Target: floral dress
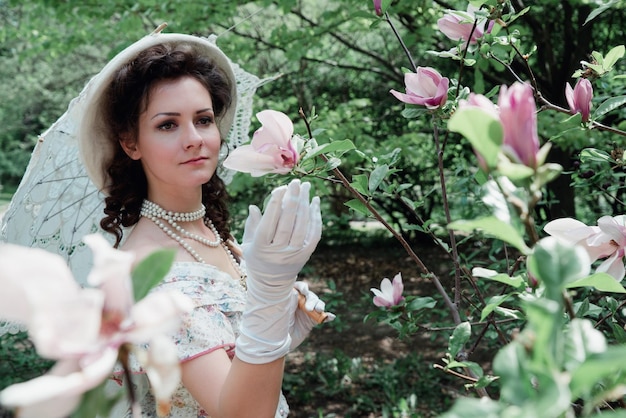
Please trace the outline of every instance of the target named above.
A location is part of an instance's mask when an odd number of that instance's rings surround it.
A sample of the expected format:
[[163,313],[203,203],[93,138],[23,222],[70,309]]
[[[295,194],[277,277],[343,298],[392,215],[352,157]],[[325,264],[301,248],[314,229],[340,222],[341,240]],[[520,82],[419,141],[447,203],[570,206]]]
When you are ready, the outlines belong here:
[[[225,349],[230,357],[234,356],[235,341],[238,334],[242,314],[245,304],[245,291],[241,284],[229,275],[211,265],[195,262],[175,262],[164,280],[152,291],[167,290],[177,290],[188,296],[193,300],[195,307],[191,313],[185,316],[178,332],[173,335],[181,362],[190,360],[218,349]],[[180,384],[172,396],[171,412],[167,417],[178,418],[210,418],[185,388]],[[137,395],[141,397],[142,417],[157,417],[154,398],[148,388],[149,384],[141,367],[135,360],[131,360],[131,367],[135,375],[133,379]],[[275,418],[286,417],[290,411],[282,393]],[[132,416],[129,410],[124,414],[111,416]],[[118,379],[118,384],[123,383]]]

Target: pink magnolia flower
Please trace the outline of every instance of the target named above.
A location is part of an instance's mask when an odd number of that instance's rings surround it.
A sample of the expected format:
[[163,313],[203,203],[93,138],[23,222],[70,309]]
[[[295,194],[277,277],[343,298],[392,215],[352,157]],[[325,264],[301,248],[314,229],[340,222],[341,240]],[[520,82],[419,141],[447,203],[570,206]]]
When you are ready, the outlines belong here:
[[435,109],[445,104],[447,100],[447,95],[449,84],[449,79],[441,76],[441,74],[434,69],[429,67],[418,67],[416,73],[406,73],[404,77],[405,79],[406,94],[393,90],[390,91],[397,99],[405,103],[421,105],[425,106],[429,109]]
[[485,95],[478,94],[471,92],[467,100],[459,100],[459,108],[468,107],[474,107],[479,108],[484,111],[488,113],[494,117],[499,119],[499,110],[495,104],[489,99]]
[[572,114],[581,113],[583,123],[589,120],[592,105],[593,89],[590,80],[583,78],[579,78],[573,90],[569,83],[566,83],[565,94],[570,110]]
[[[20,417],[54,418],[67,416],[76,408],[85,392],[97,386],[110,375],[117,361],[119,348],[125,344],[140,344],[149,343],[162,334],[173,330],[178,326],[182,313],[192,310],[192,301],[178,292],[153,292],[134,305],[131,278],[131,268],[134,258],[131,254],[113,249],[101,235],[87,235],[84,240],[94,251],[94,266],[88,277],[88,283],[94,287],[80,288],[61,256],[38,249],[5,244],[0,247],[0,288],[0,318],[25,324],[40,356],[58,361],[47,374],[26,382],[13,385],[0,392],[0,403],[10,408],[19,408]],[[170,364],[177,382],[180,378],[179,363]],[[169,401],[170,391],[165,398],[158,401]],[[150,382],[159,386],[160,381]],[[165,392],[157,390],[161,397]],[[152,367],[147,363],[146,371]]]
[[612,216],[604,216],[597,220],[597,226],[588,226],[578,220],[570,218],[557,219],[546,224],[544,231],[551,235],[567,240],[583,247],[589,255],[592,263],[597,260],[607,258],[596,268],[596,272],[604,272],[612,276],[619,281],[623,279],[626,273],[623,259],[626,246],[626,215]]
[[504,131],[503,146],[503,151],[508,155],[512,157],[519,162],[531,168],[536,168],[537,162],[536,156],[539,151],[539,140],[537,130],[536,105],[534,100],[533,89],[529,84],[516,82],[509,87],[502,85],[499,96],[498,103],[500,118]]
[[382,0],[373,0],[373,4],[377,15],[380,16],[383,14],[382,9]]
[[448,10],[446,14],[436,22],[440,31],[450,39],[455,41],[464,40],[462,47],[467,46],[467,43],[472,44],[477,43],[477,40],[483,37],[485,33],[489,33],[493,27],[494,22],[480,17],[474,29],[474,24],[477,19],[475,12],[477,9],[470,4],[466,12],[454,10]]
[[249,173],[255,177],[270,173],[284,174],[290,172],[296,165],[299,160],[299,156],[293,141],[294,126],[288,116],[281,112],[270,110],[263,110],[256,115],[262,126],[254,134],[250,144],[241,146],[232,151],[223,163],[224,167],[237,171]]
[[375,288],[370,289],[375,295],[373,302],[376,306],[383,307],[390,307],[399,305],[404,299],[402,295],[403,289],[403,284],[400,272],[393,279],[393,283],[387,278],[385,278],[381,281],[380,290]]

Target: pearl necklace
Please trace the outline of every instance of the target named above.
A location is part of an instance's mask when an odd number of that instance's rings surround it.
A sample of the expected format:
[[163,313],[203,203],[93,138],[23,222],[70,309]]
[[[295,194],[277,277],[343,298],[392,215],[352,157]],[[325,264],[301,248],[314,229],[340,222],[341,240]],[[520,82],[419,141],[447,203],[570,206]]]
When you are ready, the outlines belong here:
[[[175,241],[193,257],[198,263],[207,264],[204,260],[193,247],[184,240],[183,236],[196,241],[208,247],[215,248],[221,245],[224,249],[240,277],[240,282],[245,289],[246,287],[246,273],[243,268],[237,261],[227,243],[223,241],[212,221],[207,216],[204,220],[205,225],[212,231],[216,239],[212,241],[201,236],[190,232],[181,227],[177,222],[190,222],[200,219],[206,215],[206,207],[201,204],[201,208],[193,212],[175,212],[167,211],[157,204],[146,199],[143,200],[140,215],[149,219],[153,222],[168,236]],[[169,226],[160,220],[165,220]]]

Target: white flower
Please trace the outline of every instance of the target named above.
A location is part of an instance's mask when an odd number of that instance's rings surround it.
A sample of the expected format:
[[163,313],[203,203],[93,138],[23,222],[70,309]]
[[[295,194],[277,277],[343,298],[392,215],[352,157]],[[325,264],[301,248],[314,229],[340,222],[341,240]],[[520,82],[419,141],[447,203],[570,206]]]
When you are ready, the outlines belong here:
[[[19,408],[20,417],[54,418],[66,416],[76,408],[83,393],[97,386],[110,375],[117,360],[119,348],[126,343],[144,344],[177,327],[182,314],[193,308],[190,298],[176,292],[154,292],[134,304],[131,276],[133,255],[112,248],[101,235],[87,235],[84,240],[94,252],[94,266],[87,280],[93,288],[80,288],[61,256],[41,250],[7,244],[0,246],[0,288],[0,318],[22,323],[26,326],[37,351],[43,357],[58,361],[47,374],[23,383],[13,385],[0,392],[0,403],[9,408]],[[153,384],[160,402],[171,395],[171,389],[161,390],[160,386],[169,388],[173,383],[158,379]],[[160,353],[167,351],[162,340],[157,347]],[[180,364],[169,361],[169,367],[178,369]],[[178,380],[180,375],[170,371],[170,376]],[[146,365],[149,376],[151,362]],[[162,370],[159,375],[168,375]]]

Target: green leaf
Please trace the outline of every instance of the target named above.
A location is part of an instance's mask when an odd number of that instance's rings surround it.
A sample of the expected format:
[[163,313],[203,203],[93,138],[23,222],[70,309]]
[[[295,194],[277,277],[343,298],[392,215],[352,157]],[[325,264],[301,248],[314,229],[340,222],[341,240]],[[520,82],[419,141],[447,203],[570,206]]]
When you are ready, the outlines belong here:
[[454,359],[457,355],[464,347],[468,340],[471,334],[471,326],[469,322],[463,322],[458,325],[454,330],[452,334],[449,339],[448,350],[451,358]]
[[438,418],[500,418],[502,408],[501,404],[487,397],[476,399],[478,398],[460,397],[455,403],[451,409]]
[[626,293],[626,289],[612,276],[606,273],[597,273],[575,281],[570,283],[566,286],[567,288],[584,287],[588,286],[593,287],[600,291],[606,292],[621,293]]
[[498,119],[484,110],[474,107],[465,107],[458,110],[453,114],[448,123],[448,130],[462,134],[471,144],[477,153],[483,157],[489,167],[496,167],[498,158],[503,139],[503,129],[501,124]]
[[367,216],[371,214],[370,213],[366,205],[362,204],[364,203],[357,199],[353,199],[344,203],[347,207],[348,207],[356,211],[357,212]]
[[356,148],[354,144],[351,140],[334,141],[326,144],[319,145],[311,150],[307,154],[307,158],[314,157],[323,154],[338,152],[342,153]]
[[494,217],[490,216],[474,220],[461,220],[452,222],[448,226],[449,229],[461,231],[470,232],[477,230],[510,244],[519,250],[524,254],[528,254],[531,252],[530,248],[526,245],[522,237],[512,225],[504,222]]
[[567,243],[554,237],[547,237],[539,241],[535,247],[533,252],[528,259],[528,267],[532,274],[539,280],[545,284],[546,288],[549,292],[549,297],[557,297],[566,286],[589,274],[590,266],[590,262],[588,254],[582,247]]
[[365,174],[359,174],[353,176],[351,185],[353,186],[356,191],[363,195],[368,196],[369,194],[368,184],[369,180]]
[[410,311],[419,311],[425,309],[433,309],[436,305],[436,300],[431,297],[418,297],[407,304],[406,309]]
[[613,48],[605,55],[603,65],[605,69],[610,70],[612,69],[616,62],[624,56],[625,50],[624,45],[620,45]]
[[626,369],[626,346],[609,346],[605,352],[591,356],[580,365],[572,374],[570,385],[573,400],[587,393],[591,392],[593,389],[603,378],[616,375],[619,371]]
[[612,0],[610,2],[600,6],[591,12],[586,19],[583,25],[585,25],[592,20],[605,11],[609,9],[623,0]]
[[98,416],[103,417],[109,417],[113,408],[122,398],[125,392],[121,390],[112,395],[108,395],[106,389],[107,379],[99,385],[83,394],[81,401],[77,409],[72,413],[71,418],[75,418],[94,417]]
[[565,337],[564,352],[564,366],[567,371],[573,371],[591,355],[604,352],[607,346],[606,340],[601,331],[595,329],[592,322],[586,319],[574,318],[570,323]]
[[514,182],[516,182],[532,177],[535,171],[533,169],[522,164],[519,164],[506,161],[500,161],[498,165],[498,170],[501,174],[505,176]]
[[472,271],[472,275],[476,277],[484,278],[490,280],[499,282],[513,287],[518,289],[523,287],[527,284],[521,275],[514,276],[512,277],[507,274],[502,273],[498,273],[495,271],[482,268],[474,268]]
[[385,164],[376,166],[370,175],[369,180],[368,188],[370,193],[374,192],[385,178],[389,171],[389,166]]
[[617,108],[618,108],[626,103],[626,95],[612,97],[608,99],[601,103],[593,114],[593,119],[596,119],[608,113]]
[[486,302],[486,306],[483,309],[481,313],[481,317],[480,321],[484,321],[487,316],[495,309],[508,300],[513,294],[506,294],[504,295],[497,295],[492,297]]
[[580,152],[580,156],[581,162],[593,161],[602,162],[611,162],[612,160],[611,156],[605,151],[592,148],[585,148]]
[[132,272],[133,293],[136,302],[143,299],[154,286],[161,282],[170,269],[176,255],[176,250],[170,249],[158,250],[152,253],[145,258],[136,266]]

